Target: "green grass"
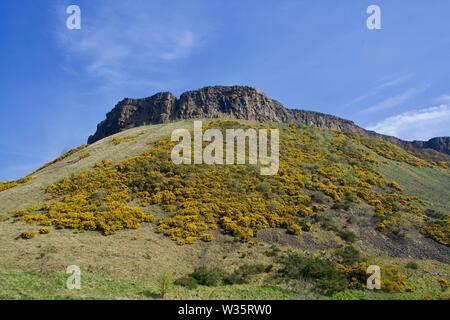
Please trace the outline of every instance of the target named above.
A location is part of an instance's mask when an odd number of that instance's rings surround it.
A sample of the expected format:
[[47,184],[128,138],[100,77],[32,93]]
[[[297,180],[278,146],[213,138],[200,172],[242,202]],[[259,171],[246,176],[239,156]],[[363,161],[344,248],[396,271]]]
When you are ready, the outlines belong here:
[[434,207],[445,212],[450,212],[450,176],[445,170],[436,168],[421,168],[415,167],[402,163],[396,163],[392,161],[387,161],[387,163],[380,163],[380,170],[388,180],[397,180],[403,188],[406,194],[415,195],[423,198],[431,202]]
[[[238,243],[218,233],[218,242],[181,247],[154,232],[154,226],[149,225],[136,230],[123,231],[114,236],[104,237],[97,233],[86,232],[75,234],[69,230],[54,230],[48,235],[37,235],[33,240],[14,240],[21,231],[30,230],[37,232],[38,226],[12,222],[12,211],[35,204],[40,205],[46,198],[44,187],[68,175],[92,168],[94,164],[103,160],[120,161],[148,150],[153,142],[170,134],[174,128],[191,126],[191,120],[174,123],[134,128],[104,139],[40,170],[31,181],[0,193],[0,295],[0,299],[158,299],[157,278],[162,269],[173,273],[174,279],[187,274],[200,264],[217,265],[232,269],[243,263],[269,262],[264,255],[272,243],[283,243],[283,250],[292,247],[310,251],[320,250],[333,251],[335,246],[346,243],[334,232],[323,230],[320,223],[314,225],[312,231],[295,237],[280,231],[279,240],[268,241],[263,247],[258,248],[262,241],[253,246]],[[248,284],[211,287],[200,286],[193,291],[176,285],[166,298],[171,299],[327,299],[312,290],[311,284],[303,281],[278,282],[273,279],[258,280]],[[444,170],[433,168],[419,168],[377,157],[380,161],[379,168],[388,181],[398,181],[407,194],[416,195],[431,202],[436,209],[446,213],[450,212],[450,175]],[[412,293],[392,293],[348,290],[335,294],[332,299],[450,299],[449,289],[443,292],[438,283],[438,279],[450,279],[450,264],[413,258],[408,260],[418,262],[419,270],[404,270],[418,290]],[[387,241],[385,235],[373,230],[372,209],[363,203],[346,211],[326,211],[339,231],[348,225],[358,236],[355,246],[378,259],[382,255],[388,254],[382,245]],[[65,286],[66,276],[63,272],[65,266],[73,263],[82,266],[82,290],[68,290]],[[311,128],[318,140],[329,141],[329,131]],[[399,262],[395,257],[384,257],[386,263]],[[407,240],[419,241],[417,234],[411,234]],[[351,215],[355,221],[350,225],[344,219]],[[122,142],[114,146],[112,140],[117,136]],[[159,207],[155,207],[159,216],[166,214]],[[422,242],[413,242],[410,246],[419,247]],[[81,155],[86,153],[92,156],[80,159]]]
[[[19,271],[7,272],[3,270],[0,274],[0,299],[7,299],[11,300],[24,299],[30,300],[37,299],[56,300],[109,299],[130,299],[134,300],[147,299],[160,299],[155,277],[139,277],[134,278],[128,277],[112,277],[105,274],[88,272],[81,273],[81,290],[70,290],[66,288],[67,275],[63,273],[43,274]],[[441,299],[450,299],[450,290],[444,291],[440,288],[436,277],[413,278],[413,283],[417,288],[417,292],[407,293],[389,293],[381,291],[357,290],[347,290],[337,293],[330,297],[322,296],[311,291],[307,283],[294,281],[284,282],[268,281],[268,283],[255,283],[240,285],[232,285],[213,287],[200,286],[192,290],[176,286],[166,295],[165,299],[218,299],[263,300],[267,299],[282,300],[317,299],[356,300],[372,300]]]
[[[46,299],[50,300],[59,299],[65,300],[70,299],[156,299],[160,298],[155,278],[113,278],[106,275],[95,273],[81,273],[81,290],[70,290],[66,288],[66,280],[68,275],[62,273],[49,275],[17,271],[11,272],[1,271],[0,276],[0,299]],[[200,286],[193,291],[182,287],[176,286],[166,295],[165,299],[291,299],[299,299],[299,294],[292,290],[272,285],[260,285],[251,284],[247,285],[239,285],[215,287]]]

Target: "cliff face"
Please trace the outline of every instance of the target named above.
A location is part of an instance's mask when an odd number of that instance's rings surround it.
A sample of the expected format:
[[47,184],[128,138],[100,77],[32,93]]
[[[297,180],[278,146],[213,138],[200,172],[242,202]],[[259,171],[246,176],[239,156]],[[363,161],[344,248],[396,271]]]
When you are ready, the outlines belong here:
[[169,92],[158,93],[148,98],[140,99],[125,99],[120,102],[106,115],[106,119],[98,125],[95,134],[89,137],[88,142],[90,144],[103,138],[126,129],[147,124],[157,124],[184,119],[201,118],[223,118],[304,124],[346,132],[366,133],[384,138],[413,152],[423,154],[425,149],[433,149],[441,153],[430,156],[433,160],[448,160],[445,155],[439,156],[443,153],[450,156],[450,137],[434,138],[426,142],[420,141],[409,142],[367,131],[359,127],[351,121],[329,115],[311,111],[287,109],[278,102],[269,98],[263,93],[253,88],[244,86],[213,86],[183,93],[178,99]]
[[119,132],[126,129],[147,124],[154,124],[167,122],[171,116],[177,99],[171,94],[171,93],[166,92],[162,93],[158,93],[151,97],[142,99],[125,99],[121,101],[106,115],[106,119],[98,124],[96,133],[88,138],[88,143],[90,144],[103,138]]
[[214,87],[207,87],[197,90],[185,92],[178,99],[168,92],[160,93],[145,99],[125,99],[120,102],[106,115],[106,119],[97,126],[97,131],[89,138],[88,143],[92,143],[113,134],[129,128],[149,124],[156,124],[185,119],[198,118],[223,118],[291,123],[298,123],[344,131],[361,132],[363,130],[350,121],[329,115],[316,112],[300,110],[291,110],[284,107],[278,102],[269,98],[263,93],[253,88],[241,86],[233,86],[229,87],[218,86]]
[[411,143],[420,148],[424,148],[433,149],[440,152],[448,154],[450,154],[449,149],[450,151],[450,137],[437,137],[433,138],[428,141],[414,141]]

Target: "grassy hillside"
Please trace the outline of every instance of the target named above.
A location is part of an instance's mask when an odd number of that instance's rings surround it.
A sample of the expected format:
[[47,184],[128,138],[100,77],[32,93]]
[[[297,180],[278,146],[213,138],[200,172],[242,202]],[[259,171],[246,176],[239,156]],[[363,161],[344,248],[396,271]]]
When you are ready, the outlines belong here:
[[[268,298],[291,299],[306,298],[367,299],[390,298],[447,298],[450,279],[450,215],[450,175],[447,166],[427,162],[389,143],[364,136],[340,133],[308,127],[239,121],[205,121],[203,127],[238,128],[280,128],[280,171],[276,176],[260,176],[258,165],[174,165],[169,158],[173,144],[168,137],[175,128],[192,128],[192,121],[133,128],[90,145],[78,148],[48,164],[22,180],[0,184],[0,257],[0,298],[157,298],[163,270],[169,273],[177,285],[164,298]],[[64,269],[72,263],[83,269],[84,289],[76,292],[64,289]],[[369,264],[378,264],[384,270],[381,293],[365,290],[366,269]],[[204,278],[217,280],[213,285]]]

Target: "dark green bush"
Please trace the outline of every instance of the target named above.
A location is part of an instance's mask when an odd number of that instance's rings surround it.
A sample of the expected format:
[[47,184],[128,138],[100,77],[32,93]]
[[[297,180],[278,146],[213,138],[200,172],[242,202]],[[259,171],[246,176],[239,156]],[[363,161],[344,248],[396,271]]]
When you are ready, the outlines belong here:
[[351,204],[352,203],[346,200],[342,202],[337,202],[332,205],[332,209],[335,210],[343,210],[348,211],[350,208]]
[[353,243],[356,241],[357,237],[355,233],[349,230],[340,230],[338,233],[338,234],[344,241],[348,242]]
[[344,275],[338,271],[335,270],[324,277],[320,278],[316,280],[316,287],[318,291],[324,295],[329,296],[333,295],[335,293],[340,291],[344,291],[348,286],[348,282]]
[[311,200],[316,203],[324,203],[326,200],[326,195],[321,192],[316,192],[311,195]]
[[331,262],[318,258],[306,257],[294,252],[289,252],[279,260],[283,268],[280,271],[281,276],[293,279],[297,279],[304,278],[313,280],[315,284],[315,288],[321,293],[325,295],[331,295],[336,292],[347,288],[347,281],[344,275],[331,264]]
[[442,213],[436,210],[427,208],[425,211],[425,215],[428,217],[435,219],[441,219],[445,217],[445,214]]
[[227,284],[242,284],[250,282],[250,277],[253,275],[259,274],[270,271],[272,266],[268,266],[261,264],[244,264],[227,276],[225,277],[224,282]]
[[336,231],[338,230],[331,216],[327,215],[315,215],[314,217],[315,221],[320,222],[322,229],[329,231]]
[[270,192],[271,188],[271,187],[270,183],[266,182],[261,182],[261,183],[257,185],[256,190],[261,193],[266,194]]
[[198,284],[196,280],[193,278],[189,276],[188,276],[177,279],[174,283],[175,285],[185,287],[189,289],[193,289],[197,288]]
[[419,268],[418,264],[414,262],[409,262],[408,264],[407,262],[406,268],[416,270]]
[[391,236],[395,238],[400,240],[405,238],[405,234],[403,230],[399,227],[397,226],[393,226],[392,228],[391,226],[390,232]]
[[222,269],[215,267],[209,268],[204,266],[200,266],[200,267],[195,268],[193,272],[190,276],[194,279],[195,279],[198,284],[208,286],[216,286],[222,283],[224,278],[225,278],[226,274]]
[[268,250],[265,252],[266,256],[270,257],[274,257],[278,256],[281,251],[281,249],[279,247],[274,244],[272,244]]
[[345,265],[351,265],[362,261],[360,253],[357,249],[351,246],[347,246],[336,250],[335,255],[335,256],[339,261],[341,263]]

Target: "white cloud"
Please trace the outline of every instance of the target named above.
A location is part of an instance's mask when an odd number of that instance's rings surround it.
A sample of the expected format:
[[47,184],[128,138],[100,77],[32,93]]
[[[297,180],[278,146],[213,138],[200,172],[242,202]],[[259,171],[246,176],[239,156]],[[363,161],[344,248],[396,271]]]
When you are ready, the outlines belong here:
[[439,136],[450,135],[450,105],[441,105],[423,109],[405,112],[394,116],[389,117],[378,123],[367,128],[376,132],[397,137],[408,140],[427,140],[433,137]]
[[442,95],[436,98],[435,100],[440,103],[450,103],[450,94],[445,94],[447,95]]
[[372,113],[384,110],[393,108],[401,105],[407,101],[419,92],[420,90],[412,88],[402,93],[392,97],[390,97],[370,107],[363,110],[361,111],[364,113]]
[[352,100],[350,104],[355,104],[364,100],[379,93],[385,89],[388,88],[396,86],[410,79],[413,76],[410,74],[405,74],[407,75],[402,75],[398,77],[388,80],[373,88],[366,93]]
[[143,83],[157,85],[157,83],[151,83],[152,79],[159,78],[161,74],[175,73],[174,62],[189,57],[194,50],[204,43],[204,34],[200,26],[188,21],[179,21],[168,12],[150,14],[146,2],[135,2],[112,9],[107,5],[90,8],[89,15],[83,15],[84,11],[82,7],[82,29],[74,31],[64,29],[57,33],[59,43],[67,58],[65,69],[73,70],[73,65],[82,66],[78,72],[99,78],[109,85],[118,86],[125,84]]

